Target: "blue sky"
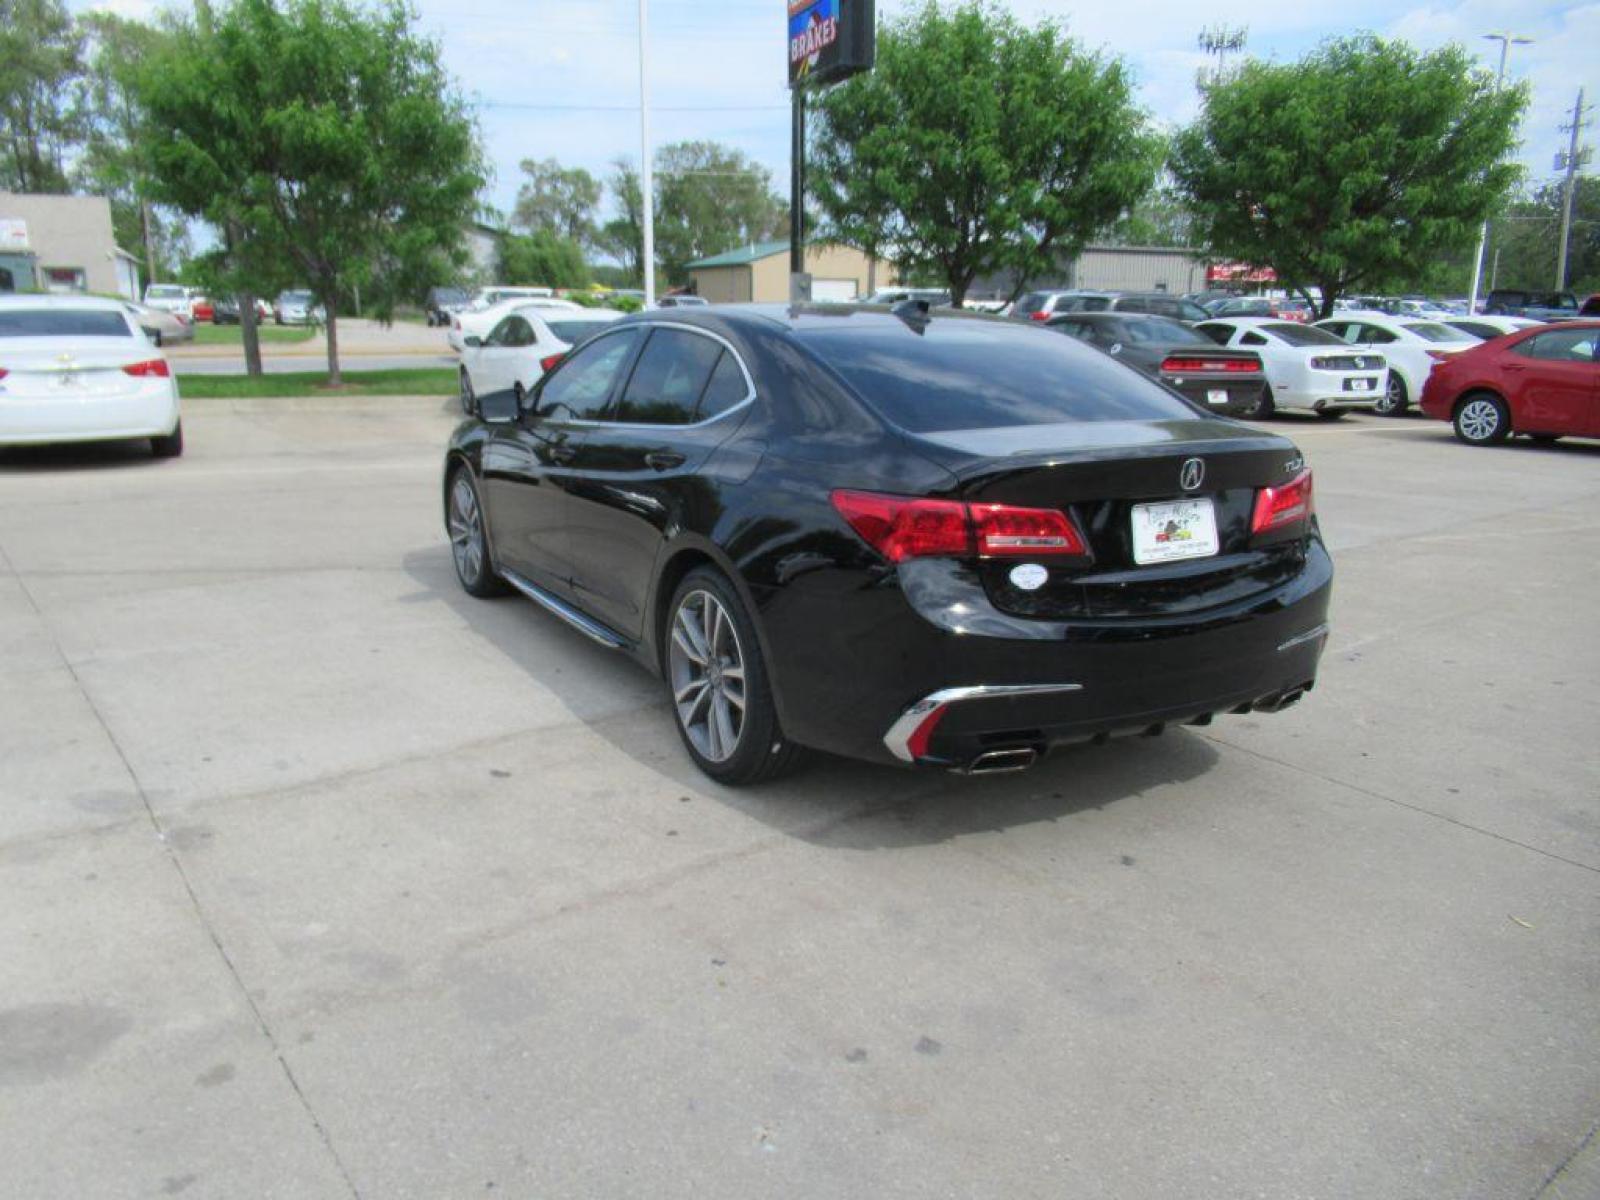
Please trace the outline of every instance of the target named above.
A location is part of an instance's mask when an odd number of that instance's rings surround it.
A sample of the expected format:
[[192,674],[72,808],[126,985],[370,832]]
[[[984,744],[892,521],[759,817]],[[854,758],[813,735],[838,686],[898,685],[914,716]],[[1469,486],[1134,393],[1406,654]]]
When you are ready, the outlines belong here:
[[[1323,39],[1367,29],[1425,47],[1461,41],[1493,67],[1498,47],[1479,36],[1506,28],[1536,41],[1513,49],[1507,77],[1532,81],[1535,96],[1522,131],[1522,161],[1536,180],[1552,177],[1551,157],[1566,141],[1558,130],[1579,86],[1600,102],[1600,5],[1468,0],[1410,4],[1407,0],[1350,0],[1338,5],[1259,0],[1196,4],[1189,0],[1123,0],[1077,3],[1060,0],[1016,0],[1008,5],[1021,19],[1055,18],[1083,43],[1126,58],[1139,81],[1141,102],[1162,126],[1181,125],[1196,112],[1195,74],[1207,61],[1195,44],[1201,27],[1221,23],[1248,28],[1248,54],[1268,59],[1293,59]],[[487,199],[505,211],[514,203],[521,159],[553,157],[603,175],[611,158],[639,158],[637,0],[415,0],[422,28],[441,41],[447,65],[474,100],[495,177]],[[733,144],[772,169],[779,192],[787,193],[789,120],[785,73],[785,0],[650,0],[652,133],[654,144],[701,137]],[[70,0],[76,8],[102,7],[143,16],[160,5],[160,0]],[[877,0],[881,19],[909,7],[905,0]],[[1589,139],[1600,146],[1600,120]]]

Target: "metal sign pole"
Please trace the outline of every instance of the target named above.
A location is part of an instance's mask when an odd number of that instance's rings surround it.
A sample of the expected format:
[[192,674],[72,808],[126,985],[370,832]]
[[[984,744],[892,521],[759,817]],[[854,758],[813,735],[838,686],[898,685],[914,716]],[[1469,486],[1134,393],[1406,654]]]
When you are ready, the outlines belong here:
[[804,251],[805,93],[803,87],[796,85],[792,90],[791,177],[790,250],[790,275],[799,275],[804,273]]
[[639,80],[640,102],[642,233],[643,239],[641,266],[646,309],[655,305],[654,254],[653,220],[654,216],[653,189],[653,169],[649,121],[647,82],[648,72],[648,31],[647,0],[639,0]]

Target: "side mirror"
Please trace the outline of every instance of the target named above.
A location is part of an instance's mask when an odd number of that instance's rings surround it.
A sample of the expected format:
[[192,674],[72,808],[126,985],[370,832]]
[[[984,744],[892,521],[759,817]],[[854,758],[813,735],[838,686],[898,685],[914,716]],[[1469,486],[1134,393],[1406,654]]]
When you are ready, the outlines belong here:
[[469,348],[478,348],[482,346],[482,339],[477,335],[469,335],[463,338],[464,345]]
[[519,408],[519,398],[515,390],[507,389],[482,394],[476,398],[477,412],[481,419],[488,423],[510,423],[517,419]]
[[1120,342],[1114,344],[1109,348],[1108,353],[1114,356],[1120,354],[1123,348],[1122,344]]

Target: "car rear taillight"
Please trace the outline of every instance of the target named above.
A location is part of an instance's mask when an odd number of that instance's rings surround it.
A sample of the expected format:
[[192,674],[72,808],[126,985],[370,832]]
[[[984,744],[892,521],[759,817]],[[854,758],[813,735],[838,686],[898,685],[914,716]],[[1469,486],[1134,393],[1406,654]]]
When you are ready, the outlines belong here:
[[1034,321],[1046,321],[1051,314],[1044,310],[1038,310],[1028,314],[1030,319]]
[[893,563],[921,557],[994,557],[1088,556],[1084,540],[1073,522],[1063,511],[994,504],[969,505],[953,501],[844,490],[833,491],[831,501],[855,532]]
[[154,359],[122,367],[124,374],[139,377],[170,377],[168,363],[163,359]]
[[540,358],[541,371],[547,372],[553,369],[564,358],[564,354],[559,353]]
[[1227,359],[1217,360],[1193,357],[1171,356],[1162,361],[1161,371],[1174,374],[1214,373],[1258,373],[1261,369],[1259,361],[1251,359]]
[[1313,501],[1312,472],[1308,469],[1285,484],[1258,490],[1251,524],[1252,534],[1268,532],[1299,522],[1308,521],[1314,510]]

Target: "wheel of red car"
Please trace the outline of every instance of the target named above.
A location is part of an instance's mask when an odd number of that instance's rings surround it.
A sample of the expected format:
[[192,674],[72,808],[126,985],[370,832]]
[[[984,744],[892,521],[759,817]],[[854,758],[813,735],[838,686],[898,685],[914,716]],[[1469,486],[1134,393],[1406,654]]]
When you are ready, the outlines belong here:
[[1457,408],[1454,419],[1454,428],[1457,436],[1464,442],[1475,445],[1487,445],[1502,441],[1511,433],[1510,415],[1503,401],[1488,393],[1480,392],[1467,396]]

